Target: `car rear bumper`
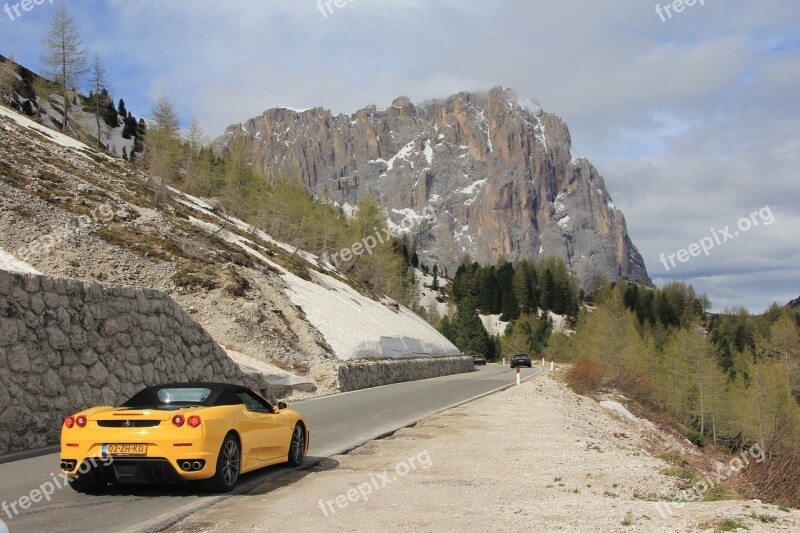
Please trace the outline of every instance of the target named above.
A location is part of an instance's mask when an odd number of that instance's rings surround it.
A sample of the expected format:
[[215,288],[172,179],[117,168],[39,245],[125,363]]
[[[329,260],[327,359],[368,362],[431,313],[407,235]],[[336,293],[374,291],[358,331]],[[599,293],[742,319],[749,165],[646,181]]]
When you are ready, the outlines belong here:
[[172,462],[163,458],[148,458],[117,458],[111,462],[107,462],[89,459],[84,460],[69,478],[79,478],[90,479],[93,483],[150,484],[181,484],[192,480],[173,466]]
[[[61,453],[61,471],[71,477],[87,474],[91,469],[93,475],[103,476],[111,482],[128,483],[174,483],[211,478],[215,473],[217,456],[221,443],[216,439],[181,439],[179,443],[173,440],[165,441],[144,441],[147,445],[147,452],[146,456],[103,455],[103,444],[92,441],[82,441],[71,438],[62,442]],[[202,468],[193,468],[194,463],[199,463]],[[188,460],[190,469],[183,468]]]

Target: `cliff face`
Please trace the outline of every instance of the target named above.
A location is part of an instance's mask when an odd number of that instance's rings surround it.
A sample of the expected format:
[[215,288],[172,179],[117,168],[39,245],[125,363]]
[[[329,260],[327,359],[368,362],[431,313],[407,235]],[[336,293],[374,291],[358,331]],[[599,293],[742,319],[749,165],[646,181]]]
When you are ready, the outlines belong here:
[[316,194],[327,194],[346,210],[371,193],[385,206],[390,226],[407,233],[425,264],[438,263],[452,272],[465,254],[484,264],[499,260],[559,256],[587,287],[598,272],[611,279],[624,278],[650,284],[642,257],[628,236],[624,216],[612,203],[601,174],[585,159],[572,159],[570,134],[563,120],[544,111],[537,103],[508,89],[497,87],[484,96],[461,92],[443,101],[429,102],[416,106],[406,98],[397,98],[386,111],[370,106],[350,116],[333,114],[325,109],[298,111],[282,108],[272,109],[242,125],[231,126],[213,145],[223,155],[236,137],[246,139],[258,163],[271,175],[297,176]]

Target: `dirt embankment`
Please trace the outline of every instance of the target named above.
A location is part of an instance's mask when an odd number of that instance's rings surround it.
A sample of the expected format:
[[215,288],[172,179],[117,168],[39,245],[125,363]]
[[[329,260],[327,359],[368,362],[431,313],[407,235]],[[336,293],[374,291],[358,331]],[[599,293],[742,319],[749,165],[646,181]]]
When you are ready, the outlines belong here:
[[800,530],[800,512],[755,502],[730,500],[703,503],[696,494],[717,492],[715,487],[693,490],[693,482],[676,477],[675,467],[645,450],[673,450],[664,457],[689,452],[687,445],[643,421],[633,421],[600,406],[595,400],[578,396],[549,375],[430,418],[387,439],[372,442],[348,454],[327,459],[312,470],[287,473],[255,493],[228,499],[177,524],[171,531],[191,532],[271,529],[279,531],[370,531],[390,528],[412,531],[665,531],[734,531],[739,525],[753,531]]

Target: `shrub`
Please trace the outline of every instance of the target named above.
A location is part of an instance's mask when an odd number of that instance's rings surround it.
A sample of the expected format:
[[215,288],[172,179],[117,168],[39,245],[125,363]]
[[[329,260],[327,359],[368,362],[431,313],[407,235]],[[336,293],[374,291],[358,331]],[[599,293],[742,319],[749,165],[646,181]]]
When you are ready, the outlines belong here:
[[592,361],[587,359],[582,359],[572,364],[567,373],[567,381],[570,387],[575,391],[581,394],[591,393],[597,389],[603,379],[602,372],[598,365]]
[[242,276],[239,272],[231,268],[224,270],[225,283],[224,281],[223,289],[231,296],[236,297],[243,297],[250,286],[248,280]]
[[702,448],[706,445],[706,437],[700,433],[691,429],[686,432],[685,436],[687,440],[688,440],[697,447]]

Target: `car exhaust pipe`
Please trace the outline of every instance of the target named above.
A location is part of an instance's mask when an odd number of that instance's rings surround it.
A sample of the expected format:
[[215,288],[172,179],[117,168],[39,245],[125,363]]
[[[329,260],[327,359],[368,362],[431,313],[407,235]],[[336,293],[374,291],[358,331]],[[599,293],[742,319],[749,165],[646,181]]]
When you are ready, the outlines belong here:
[[74,470],[75,468],[75,463],[68,461],[62,461],[60,465],[61,469],[64,471],[70,472]]
[[192,467],[192,465],[189,461],[185,461],[181,464],[181,468],[185,471],[191,471]]
[[204,465],[199,461],[196,461],[192,463],[192,469],[196,471],[198,471],[202,469]]

